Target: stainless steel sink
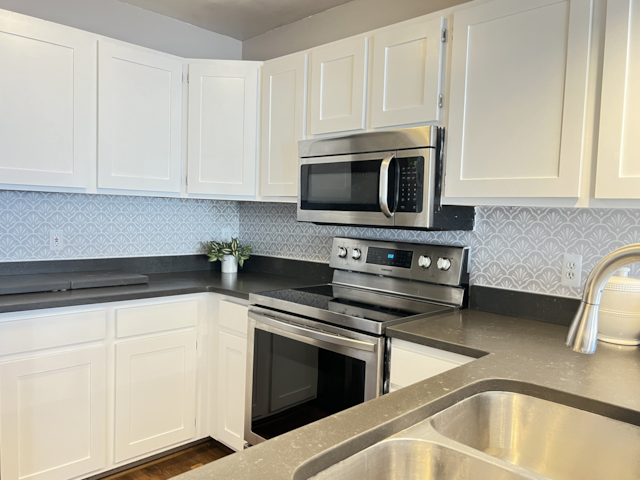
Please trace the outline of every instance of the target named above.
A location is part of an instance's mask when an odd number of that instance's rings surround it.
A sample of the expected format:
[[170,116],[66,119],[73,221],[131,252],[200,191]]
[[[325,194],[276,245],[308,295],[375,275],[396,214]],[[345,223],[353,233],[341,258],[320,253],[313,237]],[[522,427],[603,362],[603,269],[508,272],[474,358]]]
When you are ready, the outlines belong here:
[[507,392],[485,392],[469,398],[324,470],[310,479],[317,480],[341,480],[356,479],[379,480],[401,479],[406,480],[520,480],[524,479],[581,480],[640,480],[640,427],[632,425],[556,403],[524,395]]
[[556,403],[528,396],[507,392],[485,392],[469,398],[431,417],[431,424],[437,432],[450,439],[497,458],[556,480],[640,480],[640,427],[632,425]]
[[526,477],[521,476],[488,462],[443,446],[424,441],[398,438],[381,442],[326,470],[311,478],[315,480],[340,480],[355,479],[378,480],[521,480]]

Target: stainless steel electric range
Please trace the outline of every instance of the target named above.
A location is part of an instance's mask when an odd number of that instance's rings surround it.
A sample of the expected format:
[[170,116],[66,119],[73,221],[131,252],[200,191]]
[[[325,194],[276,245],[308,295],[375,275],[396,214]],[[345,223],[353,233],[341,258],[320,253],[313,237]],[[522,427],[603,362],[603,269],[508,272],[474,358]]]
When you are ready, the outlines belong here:
[[385,335],[386,328],[396,324],[441,314],[465,307],[468,297],[468,248],[464,247],[376,241],[342,238],[334,238],[330,264],[335,269],[332,283],[302,288],[278,290],[250,295],[245,426],[245,439],[251,444],[256,444],[388,392],[389,374],[389,342]]

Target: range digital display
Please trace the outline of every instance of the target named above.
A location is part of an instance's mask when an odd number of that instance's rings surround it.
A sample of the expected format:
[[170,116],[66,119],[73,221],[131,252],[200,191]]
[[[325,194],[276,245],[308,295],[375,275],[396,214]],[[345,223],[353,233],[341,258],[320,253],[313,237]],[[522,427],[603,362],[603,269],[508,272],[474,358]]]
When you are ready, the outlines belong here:
[[370,247],[367,254],[366,263],[371,264],[404,268],[411,268],[413,255],[413,251],[407,250],[396,250],[372,247]]

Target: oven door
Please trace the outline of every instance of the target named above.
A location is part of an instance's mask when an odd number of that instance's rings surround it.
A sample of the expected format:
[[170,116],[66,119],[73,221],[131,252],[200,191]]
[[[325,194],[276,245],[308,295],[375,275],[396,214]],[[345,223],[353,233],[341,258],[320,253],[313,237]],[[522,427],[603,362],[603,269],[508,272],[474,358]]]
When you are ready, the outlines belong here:
[[[378,396],[383,393],[385,339],[349,331],[303,318],[251,306],[249,313],[245,415],[245,441],[253,445],[326,417]],[[338,332],[345,333],[350,336],[341,336]]]
[[381,153],[304,158],[300,159],[299,171],[298,220],[322,223],[387,226],[394,226],[394,216],[399,200],[399,185],[400,171],[395,151]]

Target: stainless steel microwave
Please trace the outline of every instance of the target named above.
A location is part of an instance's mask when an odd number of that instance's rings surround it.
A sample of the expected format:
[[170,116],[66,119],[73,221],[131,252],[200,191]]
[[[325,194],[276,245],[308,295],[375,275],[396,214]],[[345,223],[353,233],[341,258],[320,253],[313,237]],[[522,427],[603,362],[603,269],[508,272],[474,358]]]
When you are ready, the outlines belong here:
[[443,159],[444,129],[435,126],[413,128],[365,133],[339,137],[314,139],[299,142],[299,187],[297,217],[298,221],[326,224],[372,226],[409,229],[434,230],[473,230],[476,208],[464,206],[443,206],[440,201],[443,175]]

